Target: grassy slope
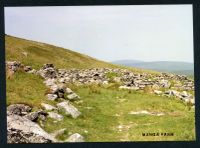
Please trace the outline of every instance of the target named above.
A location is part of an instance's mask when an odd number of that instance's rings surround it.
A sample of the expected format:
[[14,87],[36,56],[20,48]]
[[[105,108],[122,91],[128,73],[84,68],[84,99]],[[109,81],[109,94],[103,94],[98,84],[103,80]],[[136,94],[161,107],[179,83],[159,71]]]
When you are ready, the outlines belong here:
[[[5,39],[6,47],[6,60],[12,60],[21,61],[23,64],[31,66],[36,69],[40,69],[42,65],[46,63],[52,63],[58,68],[62,68],[66,69],[73,68],[91,68],[95,67],[120,68],[127,68],[130,70],[140,72],[147,72],[155,74],[160,73],[153,71],[149,70],[145,70],[137,68],[126,67],[124,66],[116,65],[102,61],[96,59],[83,54],[78,53],[71,50],[62,48],[47,44],[37,42],[23,39],[7,35],[6,35]],[[28,55],[26,58],[22,53],[27,51]]]
[[[56,67],[61,68],[81,68],[102,67],[115,67],[114,65],[92,58],[86,55],[81,54],[70,50],[58,47],[51,45],[41,43],[27,40],[14,37],[6,35],[6,59],[9,60],[14,60],[21,61],[23,64],[32,66],[32,67],[37,69],[42,67],[41,66],[45,63],[52,63],[56,65]],[[22,53],[27,51],[28,55],[26,58]]]
[[[83,87],[69,86],[80,96],[84,103],[73,103],[82,113],[82,117],[75,119],[65,116],[64,122],[55,123],[49,118],[45,124],[44,129],[49,132],[51,132],[63,128],[67,128],[68,132],[74,133],[77,132],[86,137],[86,141],[110,141],[131,140],[135,141],[139,140],[194,140],[195,135],[194,128],[194,109],[189,110],[189,108],[182,103],[176,100],[138,92],[120,91],[115,87],[102,87],[94,86],[90,87],[86,86]],[[7,60],[18,60],[25,64],[33,66],[34,68],[38,68],[45,63],[52,62],[58,67],[63,68],[87,68],[91,66],[99,67],[104,66],[112,66],[112,65],[93,59],[71,51],[65,51],[64,49],[42,44],[6,36],[6,56]],[[40,108],[40,103],[45,102],[54,105],[57,103],[55,102],[48,101],[45,96],[45,92],[47,89],[43,83],[43,81],[39,76],[21,72],[17,72],[12,79],[7,80],[7,104],[18,103],[25,103],[34,107],[34,109]],[[159,117],[153,116],[137,116],[127,114],[131,111],[137,111],[139,110],[145,110],[165,112],[168,115]],[[141,132],[174,132],[175,136],[171,137],[142,137]],[[28,58],[24,58],[21,54],[24,50],[29,53]],[[120,125],[125,125],[121,132],[116,128]],[[65,62],[64,56],[69,57],[69,55],[74,56],[74,57],[67,58],[67,62]],[[61,137],[61,139],[68,137],[67,133]],[[54,50],[52,49],[57,49],[56,55],[53,54]],[[40,48],[39,52],[32,47]],[[50,57],[54,55],[55,57],[53,61]],[[63,53],[59,55],[58,50]],[[97,65],[93,64],[95,61]]]

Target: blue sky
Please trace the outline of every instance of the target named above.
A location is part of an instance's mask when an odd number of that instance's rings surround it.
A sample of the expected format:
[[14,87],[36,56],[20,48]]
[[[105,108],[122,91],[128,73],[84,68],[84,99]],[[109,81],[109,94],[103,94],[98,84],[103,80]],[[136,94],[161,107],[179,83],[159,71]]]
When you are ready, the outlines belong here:
[[137,5],[133,6],[76,6],[54,7],[5,7],[5,30],[6,34],[37,41],[48,43],[73,50],[78,52],[83,53],[101,60],[110,61],[125,59],[141,60],[146,61],[180,61],[193,62],[193,30],[192,9],[192,5]]

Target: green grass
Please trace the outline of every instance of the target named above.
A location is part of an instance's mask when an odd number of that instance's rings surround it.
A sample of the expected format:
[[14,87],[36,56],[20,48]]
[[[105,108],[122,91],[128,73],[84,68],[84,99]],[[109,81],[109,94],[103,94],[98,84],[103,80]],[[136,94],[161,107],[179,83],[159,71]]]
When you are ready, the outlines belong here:
[[[195,140],[194,123],[194,110],[191,110],[180,101],[164,97],[160,97],[156,96],[133,91],[131,92],[122,90],[122,91],[99,87],[97,86],[100,92],[93,91],[91,94],[91,86],[83,86],[75,89],[76,86],[73,87],[80,96],[83,101],[84,102],[76,104],[74,101],[74,105],[82,112],[81,118],[73,119],[69,117],[65,117],[65,121],[58,124],[53,123],[53,121],[47,122],[45,126],[45,129],[50,132],[63,128],[67,128],[71,133],[77,132],[85,136],[87,141],[93,142],[98,141],[119,141],[123,140],[130,141],[156,141],[187,140]],[[167,115],[158,117],[159,116],[139,115],[130,115],[129,112],[132,111],[138,111],[141,110],[145,110],[165,113]],[[143,137],[141,133],[146,133],[149,132],[173,132],[175,136],[169,137],[164,136],[154,137]],[[131,127],[128,129],[124,128],[121,133],[117,128],[120,125]],[[89,133],[85,133],[86,130]]]
[[[77,107],[83,114],[77,119],[73,119],[62,112],[60,114],[64,115],[64,121],[56,123],[51,119],[48,119],[44,124],[44,129],[48,132],[52,133],[57,130],[64,128],[66,128],[67,132],[57,138],[64,140],[71,134],[77,132],[83,135],[87,139],[85,140],[90,142],[101,141],[157,141],[162,140],[166,141],[175,140],[195,140],[194,121],[195,121],[194,114],[194,109],[190,109],[180,101],[170,98],[156,96],[152,94],[148,94],[141,92],[134,91],[118,90],[114,83],[107,86],[100,86],[96,85],[86,86],[78,86],[70,85],[71,88],[80,96],[82,101],[77,102],[73,102],[73,105]],[[43,102],[55,105],[57,102],[48,101],[44,95],[47,88],[45,86],[42,79],[40,77],[30,74],[19,72],[15,74],[13,79],[7,81],[7,104],[20,103],[30,104],[35,110],[42,107],[39,105]],[[165,116],[133,115],[128,114],[131,111],[139,111],[141,110],[145,110],[165,113]],[[141,135],[148,132],[173,132],[175,135],[171,137],[163,136],[156,137],[152,136],[144,137]],[[124,126],[121,133],[117,127],[120,125]]]
[[18,103],[23,103],[31,106],[35,108],[33,109],[37,109],[41,107],[42,106],[40,106],[42,102],[51,104],[55,104],[52,102],[47,100],[45,94],[48,89],[47,88],[44,84],[42,78],[36,75],[26,73],[22,72],[18,72],[16,73],[15,73],[13,78],[11,79],[7,79],[6,82],[6,89],[7,101],[7,105]]

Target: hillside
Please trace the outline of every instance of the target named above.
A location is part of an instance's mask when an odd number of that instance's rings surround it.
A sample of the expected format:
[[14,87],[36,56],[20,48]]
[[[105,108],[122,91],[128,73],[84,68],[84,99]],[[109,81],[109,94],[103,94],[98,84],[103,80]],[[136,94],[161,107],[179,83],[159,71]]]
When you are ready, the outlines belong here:
[[153,70],[163,72],[169,72],[177,74],[193,75],[194,73],[194,64],[192,63],[184,62],[166,61],[162,61],[146,62],[135,60],[122,60],[118,61],[114,61],[111,63],[121,64],[119,65],[135,67],[145,69]]
[[86,55],[81,54],[68,49],[66,49],[47,44],[37,42],[23,39],[7,35],[6,35],[5,39],[6,47],[6,58],[9,62],[9,60],[13,60],[20,61],[26,65],[29,65],[37,69],[41,67],[44,63],[52,63],[57,66],[55,67],[62,68],[67,68],[65,69],[72,68],[89,68],[98,66],[99,67],[108,67],[112,68],[113,67],[117,67],[112,64],[107,63],[93,58]]
[[[147,70],[114,65],[80,54],[76,52],[51,45],[26,40],[9,36],[6,36],[6,59],[7,77],[6,81],[7,111],[7,123],[8,143],[28,143],[75,142],[98,142],[139,141],[172,141],[176,140],[183,141],[191,141],[195,140],[194,91],[194,81],[184,76],[159,73]],[[145,133],[155,133],[153,132],[175,134],[172,136],[141,136]]]

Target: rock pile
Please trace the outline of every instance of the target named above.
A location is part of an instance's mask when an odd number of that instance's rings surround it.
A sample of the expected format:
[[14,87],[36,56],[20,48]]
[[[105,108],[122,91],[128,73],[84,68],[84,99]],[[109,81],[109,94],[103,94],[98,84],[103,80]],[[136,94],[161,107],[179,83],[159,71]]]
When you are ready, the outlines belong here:
[[14,73],[15,72],[19,70],[23,70],[23,71],[31,73],[35,73],[36,70],[31,68],[30,66],[25,66],[19,62],[17,61],[7,61],[6,64],[6,68],[10,71]]

